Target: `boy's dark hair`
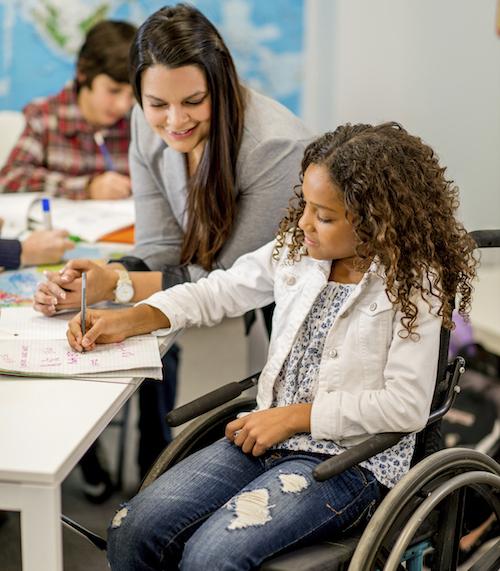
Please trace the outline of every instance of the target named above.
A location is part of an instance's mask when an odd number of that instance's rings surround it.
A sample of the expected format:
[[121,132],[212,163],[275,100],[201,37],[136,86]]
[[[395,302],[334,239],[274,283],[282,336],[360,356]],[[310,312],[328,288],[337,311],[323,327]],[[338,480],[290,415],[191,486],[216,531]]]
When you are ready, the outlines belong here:
[[[356,254],[365,264],[375,258],[380,262],[385,272],[387,297],[403,311],[402,324],[409,335],[415,331],[417,316],[417,307],[414,302],[416,293],[424,297],[435,296],[441,303],[439,310],[445,327],[452,328],[451,301],[458,292],[459,312],[466,315],[470,308],[472,288],[477,262],[473,254],[475,243],[455,216],[459,204],[457,187],[445,177],[445,168],[441,167],[432,149],[419,138],[411,135],[397,123],[391,122],[375,126],[363,124],[341,126],[317,139],[306,148],[301,167],[301,181],[310,164],[325,166],[332,182],[342,193],[345,207],[358,240]],[[286,241],[290,243],[290,258],[294,259],[304,253],[303,234],[298,225],[305,204],[300,187],[279,227],[277,254]]]
[[178,4],[172,7],[167,6],[154,13],[140,26],[130,52],[131,82],[137,100],[142,107],[141,79],[142,73],[151,66],[162,65],[168,68],[178,68],[184,66],[196,66],[204,73],[211,100],[211,115],[209,136],[196,171],[190,178],[187,205],[188,220],[181,253],[181,263],[197,263],[207,270],[213,269],[215,259],[231,234],[236,214],[234,191],[237,157],[243,132],[244,114],[244,90],[240,84],[234,63],[226,45],[215,27],[200,11],[190,5]]
[[80,50],[77,60],[77,90],[84,86],[89,88],[96,76],[103,73],[118,83],[129,83],[129,52],[132,41],[137,29],[134,25],[124,21],[103,20],[99,22],[90,29]]

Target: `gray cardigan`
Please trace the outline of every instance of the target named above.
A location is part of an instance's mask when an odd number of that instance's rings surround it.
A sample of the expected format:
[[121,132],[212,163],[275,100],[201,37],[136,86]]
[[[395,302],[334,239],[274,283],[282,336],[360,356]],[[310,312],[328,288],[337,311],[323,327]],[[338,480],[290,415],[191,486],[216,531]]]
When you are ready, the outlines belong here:
[[[242,254],[256,249],[273,238],[299,177],[300,165],[304,149],[311,135],[301,121],[282,105],[247,88],[247,104],[245,112],[244,131],[237,162],[236,193],[237,215],[232,234],[216,259],[216,268],[228,268]],[[129,154],[131,177],[136,210],[136,245],[131,255],[142,260],[152,271],[161,271],[166,266],[177,266],[180,262],[180,254],[186,220],[187,173],[184,155],[170,148],[149,126],[140,107],[136,106],[133,111],[131,128],[132,138]],[[196,281],[208,273],[200,266],[190,265],[178,281]]]

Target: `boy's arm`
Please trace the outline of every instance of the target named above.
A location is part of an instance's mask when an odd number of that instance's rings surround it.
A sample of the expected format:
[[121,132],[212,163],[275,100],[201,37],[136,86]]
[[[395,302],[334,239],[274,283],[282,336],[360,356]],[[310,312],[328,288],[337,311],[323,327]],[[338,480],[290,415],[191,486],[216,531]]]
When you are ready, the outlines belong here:
[[44,124],[45,119],[42,113],[26,112],[26,124],[24,129],[0,172],[0,192],[39,191],[47,192],[55,196],[63,196],[67,198],[79,199],[88,198],[87,187],[91,179],[91,175],[71,176],[65,173],[49,170],[46,165],[48,131]]

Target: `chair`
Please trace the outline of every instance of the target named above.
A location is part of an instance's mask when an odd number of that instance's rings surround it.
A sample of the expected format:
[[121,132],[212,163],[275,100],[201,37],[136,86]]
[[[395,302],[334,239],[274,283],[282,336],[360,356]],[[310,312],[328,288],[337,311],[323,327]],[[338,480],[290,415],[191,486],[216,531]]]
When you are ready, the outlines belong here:
[[[364,530],[358,529],[348,536],[335,537],[330,541],[288,551],[271,558],[260,567],[264,571],[369,571],[373,570],[396,571],[416,571],[422,569],[424,553],[432,551],[431,571],[457,569],[458,545],[462,532],[465,496],[470,489],[478,493],[490,506],[493,513],[500,519],[500,465],[484,454],[464,448],[440,450],[440,421],[452,405],[459,388],[460,375],[464,372],[465,360],[460,356],[448,365],[449,331],[443,329],[441,333],[437,379],[430,417],[424,430],[418,435],[413,467],[384,498]],[[259,378],[257,373],[238,383],[231,383],[171,412],[167,417],[169,424],[174,427],[196,417],[162,453],[142,483],[142,490],[177,462],[223,435],[225,425],[242,411],[251,409],[255,404],[254,398],[240,396],[243,391],[254,386]],[[395,444],[404,435],[400,433],[387,433],[374,436],[362,443],[318,465],[312,475],[321,482],[363,461]],[[473,571],[497,571],[500,567],[500,538],[473,567]],[[500,231],[481,231],[471,233],[479,247],[500,247]],[[79,531],[95,544],[99,543],[92,538],[80,527]],[[101,538],[99,548],[106,548]]]
[[24,128],[25,124],[24,115],[18,111],[4,110],[6,111],[0,111],[0,131],[2,135],[0,139],[0,169],[7,159],[9,154]]

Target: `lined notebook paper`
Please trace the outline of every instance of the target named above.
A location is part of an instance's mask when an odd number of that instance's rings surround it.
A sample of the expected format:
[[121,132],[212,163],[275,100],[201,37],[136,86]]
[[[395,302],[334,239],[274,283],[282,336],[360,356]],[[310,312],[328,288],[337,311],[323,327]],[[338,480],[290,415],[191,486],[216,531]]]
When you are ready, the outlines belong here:
[[3,308],[0,313],[0,373],[26,376],[49,377],[108,378],[129,376],[161,379],[161,362],[157,336],[147,335],[132,337],[120,343],[98,345],[92,352],[80,353],[72,350],[66,339],[67,322],[72,315],[66,314],[49,318],[41,315],[30,308]]
[[29,339],[7,340],[2,341],[0,351],[0,372],[20,375],[62,377],[93,376],[100,373],[108,373],[106,377],[116,372],[116,376],[123,376],[125,370],[133,376],[138,376],[133,371],[147,367],[149,371],[158,369],[156,378],[161,378],[161,362],[157,339],[148,335],[129,338],[122,342],[97,346],[93,351],[81,353],[72,350],[66,340]]

